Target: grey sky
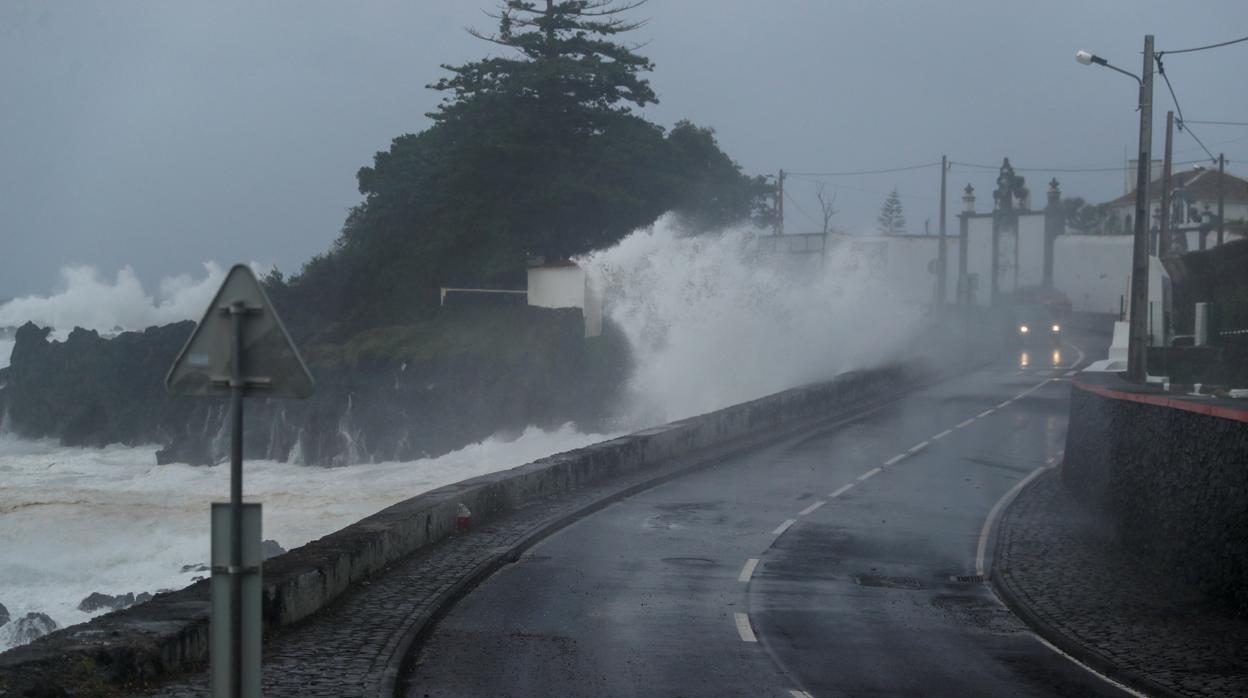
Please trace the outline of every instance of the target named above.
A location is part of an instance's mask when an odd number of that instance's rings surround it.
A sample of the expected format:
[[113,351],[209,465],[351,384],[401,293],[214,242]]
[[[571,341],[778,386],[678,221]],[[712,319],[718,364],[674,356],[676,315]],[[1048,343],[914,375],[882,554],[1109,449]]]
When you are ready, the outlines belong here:
[[[484,0],[177,2],[5,0],[0,6],[0,297],[50,292],[62,264],[89,263],[109,275],[130,264],[149,285],[167,275],[199,271],[201,261],[258,260],[291,271],[330,244],[357,195],[353,174],[396,135],[422,129],[439,96],[423,87],[440,76],[439,63],[472,60],[492,48],[461,31],[468,25],[489,29]],[[943,153],[961,162],[996,164],[1007,154],[1017,167],[1116,166],[1136,143],[1135,85],[1122,75],[1075,63],[1073,52],[1083,47],[1137,73],[1143,33],[1154,32],[1159,49],[1178,49],[1248,35],[1248,2],[1228,0],[1189,3],[1131,0],[1107,2],[976,0],[949,2],[860,1],[652,0],[639,14],[651,21],[635,35],[658,68],[650,77],[662,101],[647,114],[665,126],[685,117],[717,129],[722,146],[750,172],[856,170],[932,162]],[[1171,57],[1165,62],[1188,118],[1248,121],[1248,93],[1241,88],[1248,43],[1214,51]],[[938,169],[828,180],[838,191],[836,226],[856,232],[872,232],[880,203],[891,187],[900,187],[911,233],[936,224]],[[1225,150],[1233,171],[1248,175],[1248,129],[1205,126],[1196,132],[1216,152]],[[1058,174],[1065,193],[1102,201],[1122,193],[1122,173]],[[987,207],[994,173],[960,168],[951,172],[950,211],[957,212],[962,185],[973,182]],[[812,181],[793,179],[789,186],[802,210],[817,216]],[[1171,99],[1158,82],[1156,143]],[[1193,140],[1179,134],[1176,160],[1201,155]],[[788,229],[809,230],[813,224],[793,205]],[[1051,174],[1026,173],[1034,195],[1040,195]]]

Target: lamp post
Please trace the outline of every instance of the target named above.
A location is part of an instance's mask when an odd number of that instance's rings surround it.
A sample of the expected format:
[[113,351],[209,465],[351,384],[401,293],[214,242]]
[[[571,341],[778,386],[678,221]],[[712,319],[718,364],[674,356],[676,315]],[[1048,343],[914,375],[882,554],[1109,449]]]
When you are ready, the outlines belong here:
[[1145,35],[1142,77],[1112,65],[1105,59],[1085,51],[1078,51],[1075,57],[1078,62],[1085,65],[1097,64],[1136,79],[1139,86],[1138,102],[1140,115],[1140,124],[1131,284],[1130,289],[1130,305],[1127,378],[1133,382],[1146,383],[1149,240],[1148,192],[1151,160],[1154,35]]

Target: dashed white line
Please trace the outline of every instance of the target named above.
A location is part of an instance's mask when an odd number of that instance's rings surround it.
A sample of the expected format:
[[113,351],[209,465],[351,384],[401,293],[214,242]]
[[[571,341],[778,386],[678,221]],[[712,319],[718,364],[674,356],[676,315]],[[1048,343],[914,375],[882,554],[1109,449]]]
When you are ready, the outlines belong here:
[[929,445],[929,441],[923,441],[908,449],[908,453],[916,453]]
[[935,435],[931,439],[932,441],[939,440],[951,434],[954,429],[947,429]]
[[854,483],[850,483],[839,488],[833,492],[829,496],[830,498],[834,498],[838,497],[854,487]]
[[1015,398],[1011,398],[997,405],[995,409],[1000,409],[1009,406]]
[[778,536],[783,534],[789,528],[796,523],[796,519],[788,519],[774,530],[771,534]]
[[976,418],[982,418],[987,416],[991,414],[995,411],[995,408],[991,408],[979,414]]
[[968,426],[974,422],[976,418],[969,418],[958,424],[953,428],[962,428]]
[[1079,371],[1077,370],[1071,370],[1064,375],[1067,377],[1071,377],[1076,375]]
[[748,615],[745,613],[736,612],[734,616],[737,629],[742,641],[747,642],[757,642],[757,639],[751,626]]
[[756,568],[759,563],[759,559],[751,558],[746,560],[746,562],[738,578],[738,581],[744,583],[749,582]]
[[1003,507],[1024,487],[1047,469],[1047,466],[1038,468],[1017,483],[996,502],[990,511],[981,530],[978,542],[976,556],[976,575],[985,575],[985,560],[987,544],[993,526]]
[[805,691],[793,689],[789,691],[792,698],[814,698],[811,694]]
[[907,457],[908,453],[902,453],[884,462],[884,466],[891,466],[899,462]]
[[812,504],[804,509],[798,513],[798,516],[805,516],[813,512],[825,504],[826,504],[826,501],[821,500]]
[[872,477],[882,471],[882,468],[877,467],[868,471],[861,475],[857,478],[859,481],[863,481]]

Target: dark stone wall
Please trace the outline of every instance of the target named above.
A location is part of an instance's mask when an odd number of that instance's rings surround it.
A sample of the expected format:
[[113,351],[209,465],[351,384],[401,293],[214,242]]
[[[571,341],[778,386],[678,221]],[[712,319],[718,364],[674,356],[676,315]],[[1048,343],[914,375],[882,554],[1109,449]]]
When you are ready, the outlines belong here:
[[1120,544],[1161,573],[1178,575],[1201,590],[1210,601],[1225,606],[1238,615],[1248,616],[1248,423],[1173,408],[1108,397],[1074,385],[1062,478],[1073,495],[1092,512],[1104,517]]

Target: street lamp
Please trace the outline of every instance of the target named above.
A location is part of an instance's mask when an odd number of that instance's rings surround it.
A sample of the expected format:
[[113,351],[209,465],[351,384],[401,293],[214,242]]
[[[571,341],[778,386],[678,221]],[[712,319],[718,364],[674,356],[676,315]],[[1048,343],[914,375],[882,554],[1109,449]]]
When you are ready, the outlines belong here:
[[1112,65],[1105,59],[1086,51],[1078,51],[1075,56],[1077,62],[1084,65],[1100,65],[1133,78],[1139,84],[1139,99],[1140,124],[1131,280],[1127,379],[1133,382],[1146,383],[1149,240],[1148,190],[1150,178],[1154,41],[1153,35],[1146,35],[1144,41],[1143,71],[1141,77]]

